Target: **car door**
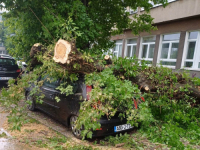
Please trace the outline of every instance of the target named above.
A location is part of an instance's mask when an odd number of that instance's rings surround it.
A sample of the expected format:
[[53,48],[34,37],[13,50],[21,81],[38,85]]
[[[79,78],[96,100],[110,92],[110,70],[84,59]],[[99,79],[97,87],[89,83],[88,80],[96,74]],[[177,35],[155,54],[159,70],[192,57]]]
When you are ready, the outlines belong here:
[[47,113],[53,116],[55,116],[55,112],[57,108],[57,106],[55,104],[55,98],[58,94],[58,91],[56,89],[58,86],[58,80],[55,80],[51,78],[47,77],[46,78],[45,80],[44,78],[44,82],[42,87],[41,85],[41,90],[44,95],[43,101],[41,105],[39,105],[40,108]]
[[[82,96],[82,88],[79,83],[79,81],[73,83],[68,81],[64,81],[67,82],[66,87],[69,85],[71,85],[73,88],[73,94],[66,96],[66,94],[64,94],[58,93],[58,98],[59,96],[60,100],[59,102],[55,102],[55,105],[59,108],[57,109],[56,110],[56,118],[64,123],[67,123],[67,119],[72,115],[77,115],[79,111],[80,107],[80,99]],[[82,82],[81,83],[82,85]]]

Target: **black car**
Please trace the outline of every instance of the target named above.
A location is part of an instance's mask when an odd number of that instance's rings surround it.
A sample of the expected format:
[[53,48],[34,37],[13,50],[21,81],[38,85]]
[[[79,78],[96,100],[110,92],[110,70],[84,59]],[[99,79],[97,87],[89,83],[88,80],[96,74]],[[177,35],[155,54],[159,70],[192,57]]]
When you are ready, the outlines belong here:
[[[87,92],[89,92],[92,90],[92,86],[86,86],[84,83],[84,76],[78,78],[80,79],[74,83],[67,83],[73,86],[73,90],[74,94],[67,96],[56,89],[60,84],[61,81],[59,80],[54,81],[50,82],[50,80],[46,80],[45,77],[38,80],[44,80],[43,86],[40,87],[40,90],[45,96],[42,103],[36,103],[36,101],[35,97],[40,95],[42,93],[38,93],[34,95],[31,95],[31,90],[33,89],[34,85],[33,85],[29,88],[26,89],[26,94],[25,92],[26,99],[31,101],[32,103],[28,107],[28,109],[32,111],[36,109],[36,108],[39,109],[52,116],[56,119],[61,122],[65,125],[69,127],[70,126],[74,135],[78,138],[81,138],[81,131],[74,128],[75,126],[75,122],[77,119],[79,112],[80,106],[80,102],[87,98],[88,101]],[[133,128],[130,124],[126,124],[126,120],[120,120],[117,115],[108,120],[107,117],[102,117],[99,121],[101,125],[101,128],[93,132],[93,137],[109,135],[133,129]],[[60,102],[56,102],[55,98],[56,96],[60,98]],[[79,99],[82,98],[82,100]]]
[[0,82],[7,82],[8,80],[14,78],[12,79],[16,79],[19,75],[21,71],[16,62],[12,57],[8,55],[0,54]]

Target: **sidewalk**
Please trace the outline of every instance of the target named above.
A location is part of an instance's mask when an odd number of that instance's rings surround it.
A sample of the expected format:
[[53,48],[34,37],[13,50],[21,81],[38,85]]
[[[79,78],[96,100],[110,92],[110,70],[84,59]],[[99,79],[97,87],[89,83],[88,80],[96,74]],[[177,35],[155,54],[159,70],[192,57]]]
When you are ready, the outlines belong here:
[[32,149],[24,145],[20,144],[19,144],[15,141],[14,141],[9,133],[3,129],[3,125],[5,122],[7,118],[8,114],[8,112],[7,114],[1,106],[0,107],[0,150],[32,150]]

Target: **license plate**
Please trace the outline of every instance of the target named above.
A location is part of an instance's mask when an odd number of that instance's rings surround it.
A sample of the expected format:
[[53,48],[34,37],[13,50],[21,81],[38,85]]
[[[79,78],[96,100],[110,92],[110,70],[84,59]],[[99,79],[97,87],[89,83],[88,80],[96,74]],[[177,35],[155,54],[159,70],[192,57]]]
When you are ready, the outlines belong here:
[[12,79],[12,77],[0,77],[0,80],[7,80]]
[[114,126],[114,132],[117,132],[130,129],[134,127],[129,124],[122,124],[124,125]]

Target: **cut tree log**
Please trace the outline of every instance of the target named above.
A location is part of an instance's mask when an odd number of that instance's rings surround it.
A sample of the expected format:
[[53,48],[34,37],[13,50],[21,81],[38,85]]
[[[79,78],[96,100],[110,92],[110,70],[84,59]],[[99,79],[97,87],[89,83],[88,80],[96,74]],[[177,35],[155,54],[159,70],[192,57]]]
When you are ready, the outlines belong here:
[[[85,74],[86,73],[90,73],[96,71],[102,71],[104,68],[98,60],[95,60],[91,57],[85,56],[84,57],[82,53],[78,51],[76,47],[75,42],[70,42],[60,39],[56,44],[54,50],[54,55],[53,60],[58,63],[69,72],[74,73],[81,73]],[[112,62],[109,56],[105,56],[105,60],[107,65],[110,64],[112,64]]]
[[60,39],[56,44],[55,47],[54,51],[54,55],[53,60],[58,63],[65,64],[67,63],[68,65],[70,62],[69,58],[68,60],[69,54],[70,52],[74,50],[71,49],[74,48],[70,42]]
[[36,66],[38,65],[42,65],[42,62],[38,61],[39,60],[35,57],[40,53],[45,54],[43,53],[47,50],[42,44],[38,43],[37,43],[33,45],[30,52],[30,56],[31,60],[30,64],[32,69]]
[[113,64],[112,63],[112,61],[110,56],[109,55],[105,55],[104,60],[105,60],[107,65]]
[[[108,65],[112,64],[112,61],[109,55],[106,55],[104,59],[106,62],[106,66],[103,65],[103,61],[102,60],[97,58],[95,59],[90,56],[86,55],[84,55],[76,49],[75,41],[70,42],[60,39],[56,44],[54,49],[54,53],[53,60],[59,64],[64,69],[65,69],[70,73],[80,73],[85,74],[90,73],[96,71],[100,72],[103,71],[105,67],[108,67]],[[38,65],[42,65],[42,62],[38,61],[36,57],[41,51],[44,56],[44,52],[48,50],[41,44],[39,43],[37,43],[33,45],[30,52],[31,62],[31,68],[34,69],[34,67]]]

